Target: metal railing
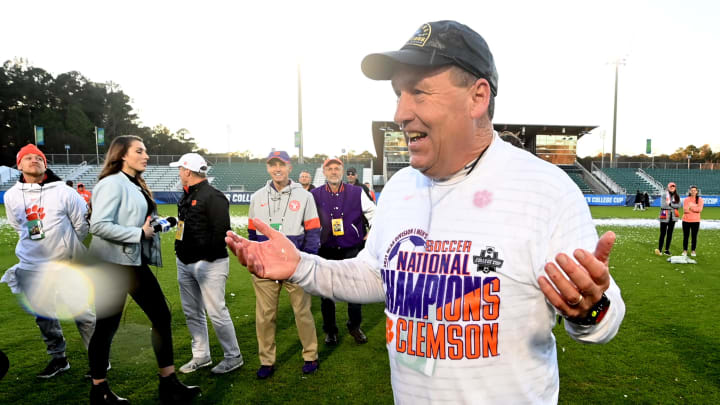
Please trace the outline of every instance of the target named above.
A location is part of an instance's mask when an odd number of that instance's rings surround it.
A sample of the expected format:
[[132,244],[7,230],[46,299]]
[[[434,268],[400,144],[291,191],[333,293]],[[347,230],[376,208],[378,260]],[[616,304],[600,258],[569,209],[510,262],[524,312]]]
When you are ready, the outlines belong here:
[[[46,154],[49,165],[58,164],[82,164],[84,161],[87,164],[104,164],[104,156],[100,155],[98,160],[95,154]],[[204,156],[210,165],[214,165],[220,163],[247,163],[251,162],[258,163],[265,163],[265,157],[252,157],[254,158],[232,156],[228,158],[227,156]],[[149,165],[166,165],[172,162],[178,161],[182,155],[150,155]],[[343,159],[345,167],[354,165],[366,167],[372,167],[374,159],[356,158]],[[316,163],[321,166],[325,159],[317,159],[305,157],[304,160],[305,164],[311,164]]]
[[[683,162],[668,162],[637,161],[633,162],[613,162],[613,168],[658,169],[671,169],[684,170],[688,169],[701,170],[720,170],[720,163],[688,163],[687,161]],[[602,161],[592,161],[592,164],[601,169]],[[605,168],[610,168],[610,167],[607,161],[603,163]]]
[[591,162],[592,174],[596,176],[608,189],[614,193],[619,194],[626,194],[626,190],[616,183],[615,181],[602,171],[600,167],[595,162]]

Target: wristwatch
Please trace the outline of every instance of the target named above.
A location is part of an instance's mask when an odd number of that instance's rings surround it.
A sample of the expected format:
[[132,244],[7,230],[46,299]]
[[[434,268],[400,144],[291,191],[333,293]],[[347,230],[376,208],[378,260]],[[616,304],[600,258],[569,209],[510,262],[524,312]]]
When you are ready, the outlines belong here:
[[574,324],[587,326],[590,325],[595,325],[599,323],[604,317],[608,310],[610,305],[610,301],[603,292],[601,299],[593,306],[585,317],[566,317],[566,320]]

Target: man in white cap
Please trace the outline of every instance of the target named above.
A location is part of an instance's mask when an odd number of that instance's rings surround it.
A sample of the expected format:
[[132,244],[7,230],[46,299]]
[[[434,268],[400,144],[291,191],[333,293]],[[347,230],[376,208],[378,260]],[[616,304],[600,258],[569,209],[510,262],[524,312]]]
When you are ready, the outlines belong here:
[[224,351],[224,359],[210,371],[216,374],[224,374],[241,367],[244,363],[237,340],[233,323],[225,302],[225,287],[229,272],[229,259],[224,240],[224,235],[230,228],[229,203],[224,194],[211,186],[207,180],[208,164],[198,153],[189,153],[182,156],[178,162],[172,162],[170,166],[179,168],[179,176],[185,193],[178,203],[178,221],[175,240],[176,259],[181,300],[188,327],[192,338],[192,348],[193,358],[179,369],[184,373],[189,373],[212,364],[206,318],[206,312],[210,318],[217,337]]

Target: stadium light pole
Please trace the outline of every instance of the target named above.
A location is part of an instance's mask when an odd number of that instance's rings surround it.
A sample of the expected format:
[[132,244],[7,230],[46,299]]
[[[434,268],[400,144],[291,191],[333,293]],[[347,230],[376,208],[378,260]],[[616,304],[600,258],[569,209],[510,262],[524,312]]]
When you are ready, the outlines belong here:
[[605,140],[606,132],[604,129],[601,136],[602,140],[602,146],[601,165],[601,169],[604,169],[604,163],[605,145]]
[[94,127],[95,133],[95,137],[96,155],[96,162],[98,165],[100,164],[99,157],[98,135],[98,127],[96,126]]
[[613,62],[615,66],[615,72],[614,95],[614,102],[613,125],[612,150],[610,167],[617,167],[616,154],[616,134],[617,112],[618,85],[619,66],[625,64],[625,58],[620,58]]
[[298,164],[304,164],[303,149],[303,140],[302,117],[302,102],[301,79],[301,72],[300,65],[299,62],[297,66],[298,94],[298,136],[299,140],[298,145],[299,151]]

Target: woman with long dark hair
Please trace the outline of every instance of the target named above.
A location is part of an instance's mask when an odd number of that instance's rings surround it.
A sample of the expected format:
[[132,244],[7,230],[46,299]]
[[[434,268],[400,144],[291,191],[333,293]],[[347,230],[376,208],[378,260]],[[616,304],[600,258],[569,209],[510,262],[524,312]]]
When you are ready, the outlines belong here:
[[171,315],[164,295],[157,280],[148,265],[161,266],[160,237],[154,231],[150,221],[156,214],[156,205],[142,175],[146,168],[149,157],[142,139],[135,136],[119,136],[113,140],[106,155],[105,162],[92,197],[93,212],[90,223],[90,230],[93,235],[89,251],[105,263],[95,282],[96,310],[98,314],[96,328],[89,345],[89,356],[92,381],[91,404],[128,403],[126,399],[118,397],[111,391],[106,380],[110,349],[113,337],[118,328],[127,294],[131,296],[152,322],[152,345],[158,365],[160,382],[159,387],[161,402],[186,402],[200,394],[200,388],[184,386],[175,376],[171,327]]
[[692,240],[691,247],[691,256],[696,256],[697,239],[700,223],[700,216],[703,209],[704,203],[703,199],[700,197],[698,187],[692,184],[689,189],[688,196],[683,203],[683,215],[682,219],[683,235],[683,250],[682,255],[686,257],[688,248],[688,240],[690,236]]
[[[660,225],[660,235],[657,249],[655,249],[655,254],[660,255],[664,254],[670,256],[671,254],[669,249],[671,244],[673,231],[675,224],[679,217],[680,199],[676,189],[676,185],[674,182],[670,182],[667,187],[667,191],[661,196],[661,208],[659,217]],[[663,248],[663,242],[665,247],[664,251],[660,252]]]

